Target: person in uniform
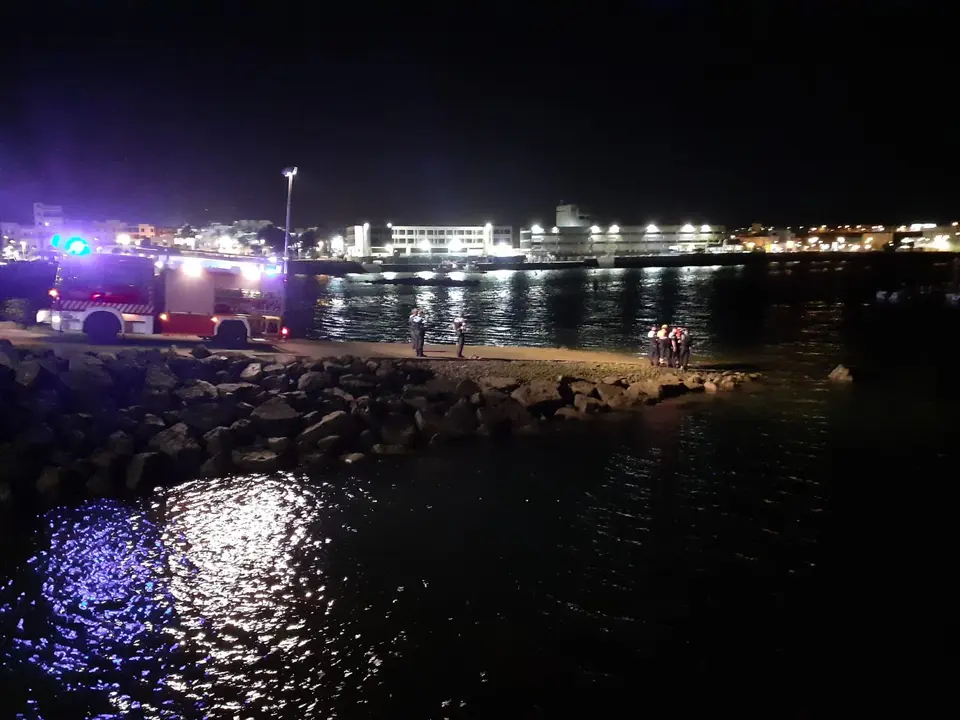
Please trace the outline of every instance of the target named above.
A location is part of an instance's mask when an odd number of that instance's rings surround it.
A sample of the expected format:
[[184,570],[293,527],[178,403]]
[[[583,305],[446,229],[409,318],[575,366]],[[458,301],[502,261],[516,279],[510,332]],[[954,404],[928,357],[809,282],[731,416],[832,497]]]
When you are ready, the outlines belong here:
[[419,345],[418,336],[421,327],[418,321],[419,312],[420,312],[418,308],[414,308],[411,312],[408,321],[410,332],[412,349],[414,350],[415,354],[418,354],[418,349]]
[[682,328],[681,331],[678,343],[679,350],[678,367],[681,367],[684,371],[688,369],[691,353],[692,339],[687,328]]
[[425,343],[426,321],[426,317],[422,310],[418,310],[416,321],[418,328],[416,353],[417,357],[425,357],[424,347]]
[[452,322],[452,326],[456,336],[457,346],[457,357],[462,359],[465,340],[465,334],[467,330],[466,320],[461,316],[456,316]]
[[659,350],[657,338],[657,326],[653,325],[647,334],[648,342],[648,357],[651,365],[656,367],[659,363]]
[[657,332],[656,337],[659,354],[659,366],[666,366],[671,362],[670,343],[668,325],[664,324]]

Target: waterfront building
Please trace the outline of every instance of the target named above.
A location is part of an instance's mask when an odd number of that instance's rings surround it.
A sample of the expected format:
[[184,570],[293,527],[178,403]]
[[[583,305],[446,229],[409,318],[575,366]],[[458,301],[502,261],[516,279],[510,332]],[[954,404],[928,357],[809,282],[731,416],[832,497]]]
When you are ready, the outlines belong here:
[[531,259],[553,258],[558,259],[571,259],[656,254],[670,252],[696,252],[722,243],[725,231],[724,227],[705,224],[684,223],[680,225],[662,225],[652,222],[639,226],[631,226],[606,223],[599,224],[576,205],[563,204],[556,207],[555,225],[547,228],[537,224],[520,231],[520,251]]
[[[416,256],[477,257],[513,254],[513,227],[489,224],[481,225],[396,225],[372,226],[368,223],[348,227],[341,239],[343,251],[353,257],[379,257]],[[338,242],[335,237],[331,247],[335,253]]]

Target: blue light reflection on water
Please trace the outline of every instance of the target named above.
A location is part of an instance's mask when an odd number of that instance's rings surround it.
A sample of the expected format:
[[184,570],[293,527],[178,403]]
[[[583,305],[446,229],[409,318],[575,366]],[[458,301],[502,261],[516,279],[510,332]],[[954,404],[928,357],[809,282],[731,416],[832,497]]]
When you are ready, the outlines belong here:
[[134,508],[115,501],[106,500],[87,503],[80,512],[75,508],[52,509],[43,517],[48,533],[45,549],[29,560],[29,571],[8,583],[0,595],[0,627],[9,641],[1,650],[5,671],[21,679],[27,678],[50,693],[32,692],[26,703],[41,717],[36,699],[52,693],[60,696],[59,705],[73,703],[103,717],[112,717],[136,710],[155,717],[176,717],[163,709],[170,700],[153,702],[152,695],[162,693],[168,669],[187,665],[168,629],[175,620],[175,610],[167,576],[168,557],[155,524]]

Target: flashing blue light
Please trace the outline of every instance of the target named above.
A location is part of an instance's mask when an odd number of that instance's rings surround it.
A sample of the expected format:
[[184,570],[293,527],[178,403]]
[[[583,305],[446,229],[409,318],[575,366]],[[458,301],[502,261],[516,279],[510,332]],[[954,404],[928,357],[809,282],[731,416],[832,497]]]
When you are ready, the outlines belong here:
[[51,241],[52,247],[59,248],[61,243],[61,237],[58,233],[52,236]]
[[66,250],[69,254],[76,255],[84,255],[90,253],[90,248],[88,243],[81,238],[77,237],[73,237],[68,242],[66,246]]
[[281,267],[274,265],[267,265],[265,271],[268,276],[278,275],[281,271]]

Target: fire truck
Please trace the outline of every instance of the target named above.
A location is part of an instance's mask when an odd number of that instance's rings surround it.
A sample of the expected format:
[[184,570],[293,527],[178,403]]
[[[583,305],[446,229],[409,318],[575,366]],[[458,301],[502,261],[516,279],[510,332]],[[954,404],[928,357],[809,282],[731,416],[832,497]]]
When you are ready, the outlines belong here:
[[249,341],[274,342],[286,339],[288,331],[282,324],[283,300],[283,275],[280,267],[260,258],[185,253],[153,256],[125,251],[112,252],[89,254],[66,253],[60,260],[55,286],[49,290],[51,309],[38,312],[38,322],[49,322],[53,330],[66,333],[84,333],[96,344],[111,343],[120,335],[161,335],[194,336],[227,347],[242,347]]

